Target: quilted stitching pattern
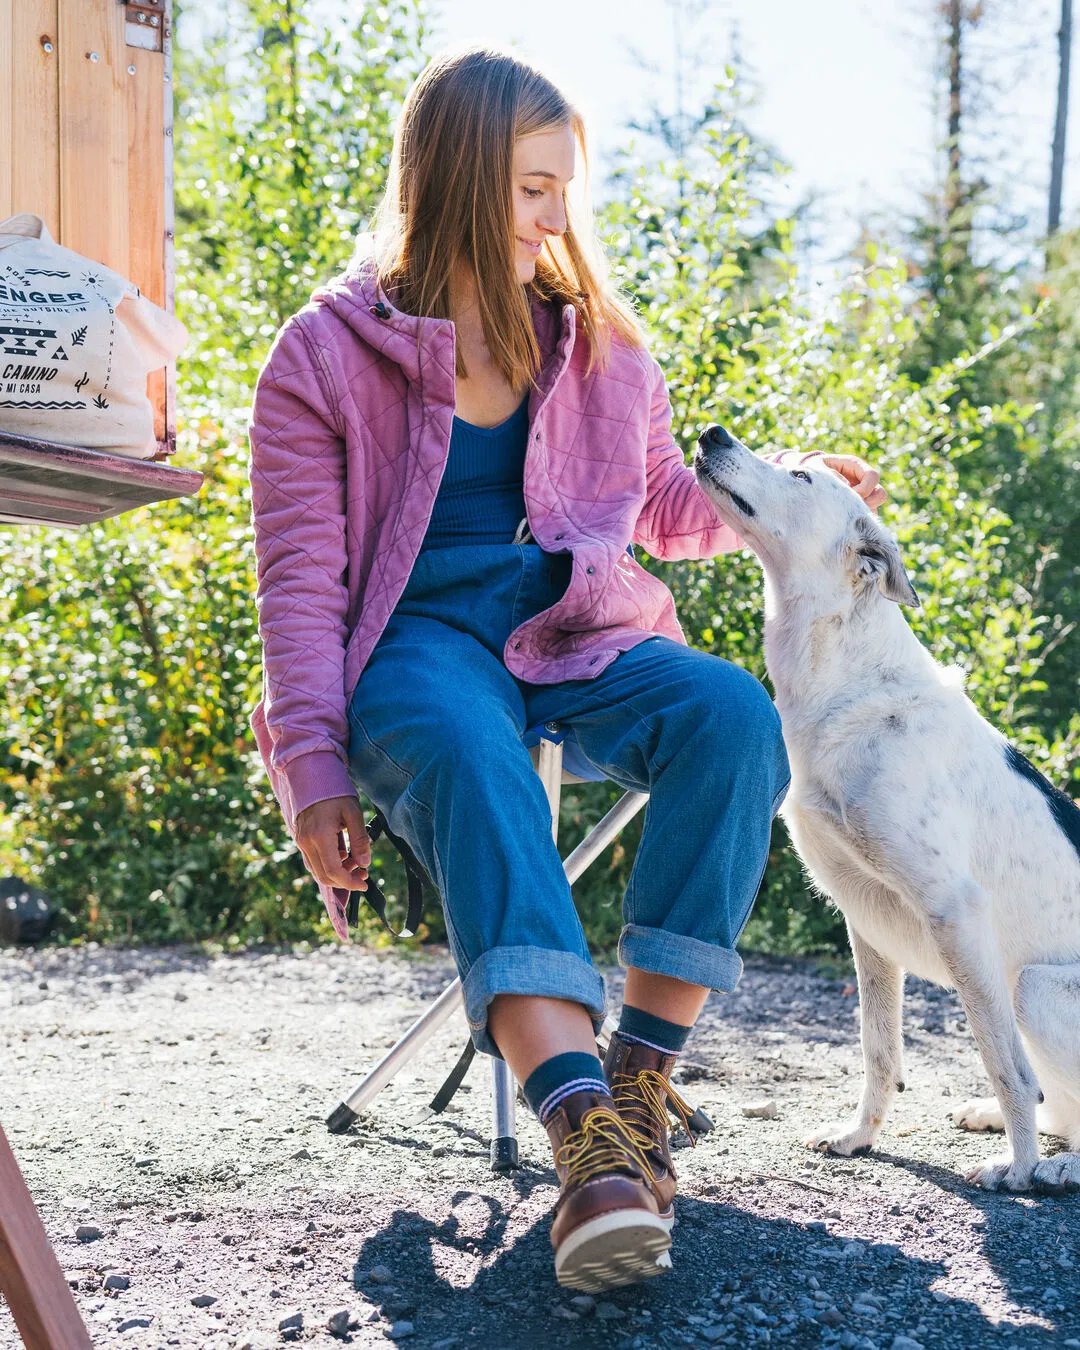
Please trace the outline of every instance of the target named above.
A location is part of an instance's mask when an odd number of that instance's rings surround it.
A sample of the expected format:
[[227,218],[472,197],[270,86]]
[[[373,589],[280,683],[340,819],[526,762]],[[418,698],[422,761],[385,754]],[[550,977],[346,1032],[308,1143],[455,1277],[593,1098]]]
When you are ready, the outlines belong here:
[[[251,724],[289,830],[306,805],[354,792],[346,767],[348,698],[406,583],[425,533],[446,460],[455,402],[453,324],[391,312],[385,321],[371,312],[383,297],[370,264],[362,263],[320,290],[279,332],[257,382],[249,430],[260,627],[264,650],[264,692]],[[670,433],[671,412],[660,367],[644,351],[618,344],[606,369],[586,374],[587,356],[569,306],[559,315],[538,304],[533,314],[545,363],[532,398],[524,494],[534,539],[549,551],[572,550],[575,562],[569,588],[557,606],[522,625],[506,644],[506,665],[518,678],[542,684],[595,676],[620,653],[657,632],[683,641],[669,590],[625,553],[631,539],[659,558],[706,557],[740,546],[702,494]],[[335,928],[345,938],[344,892],[320,888]]]

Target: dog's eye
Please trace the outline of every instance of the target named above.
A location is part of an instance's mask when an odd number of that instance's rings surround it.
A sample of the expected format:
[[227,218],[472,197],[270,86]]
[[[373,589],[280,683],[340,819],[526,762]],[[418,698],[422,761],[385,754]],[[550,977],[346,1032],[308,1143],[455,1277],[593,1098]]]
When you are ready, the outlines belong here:
[[802,470],[791,470],[791,477],[797,480],[803,481],[809,484],[813,483],[812,482],[811,476],[806,472]]

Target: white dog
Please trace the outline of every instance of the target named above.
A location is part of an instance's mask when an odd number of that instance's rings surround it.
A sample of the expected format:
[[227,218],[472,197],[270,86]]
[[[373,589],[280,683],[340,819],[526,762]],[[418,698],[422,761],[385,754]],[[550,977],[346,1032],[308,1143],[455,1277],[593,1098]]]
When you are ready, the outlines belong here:
[[[822,1130],[808,1145],[845,1155],[871,1148],[903,1077],[901,1019],[903,970],[957,990],[997,1097],[954,1112],[956,1123],[972,1129],[1004,1128],[1011,1154],[971,1171],[969,1179],[989,1189],[1080,1188],[1080,811],[977,713],[956,672],[939,667],[911,631],[899,606],[919,604],[895,542],[845,481],[814,459],[794,469],[763,461],[715,425],[702,435],[694,462],[699,481],[723,517],[758,554],[765,571],[765,653],[793,773],[782,816],[815,884],[835,902],[847,920],[859,985],[865,1082],[854,1119]],[[1067,1138],[1070,1152],[1039,1160],[1036,1128]]]

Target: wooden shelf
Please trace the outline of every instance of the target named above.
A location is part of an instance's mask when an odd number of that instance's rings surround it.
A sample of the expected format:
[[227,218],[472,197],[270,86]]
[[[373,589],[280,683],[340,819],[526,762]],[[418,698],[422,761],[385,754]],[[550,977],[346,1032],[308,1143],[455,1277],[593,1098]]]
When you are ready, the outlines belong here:
[[102,520],[152,502],[192,495],[200,489],[204,480],[200,472],[152,461],[132,459],[95,450],[55,444],[0,431],[0,522],[12,524],[39,524],[72,528]]

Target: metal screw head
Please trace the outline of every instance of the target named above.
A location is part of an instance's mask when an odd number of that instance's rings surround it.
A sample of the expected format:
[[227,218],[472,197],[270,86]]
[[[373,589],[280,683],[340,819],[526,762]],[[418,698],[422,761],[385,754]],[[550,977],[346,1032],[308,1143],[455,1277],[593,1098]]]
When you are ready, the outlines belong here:
[[136,75],[136,66],[132,64],[127,67],[127,72],[131,75]]
[[54,50],[54,43],[46,36],[42,36],[40,40],[41,47],[47,54],[51,54]]
[[93,63],[99,62],[100,58],[98,52],[88,52],[85,57]]

